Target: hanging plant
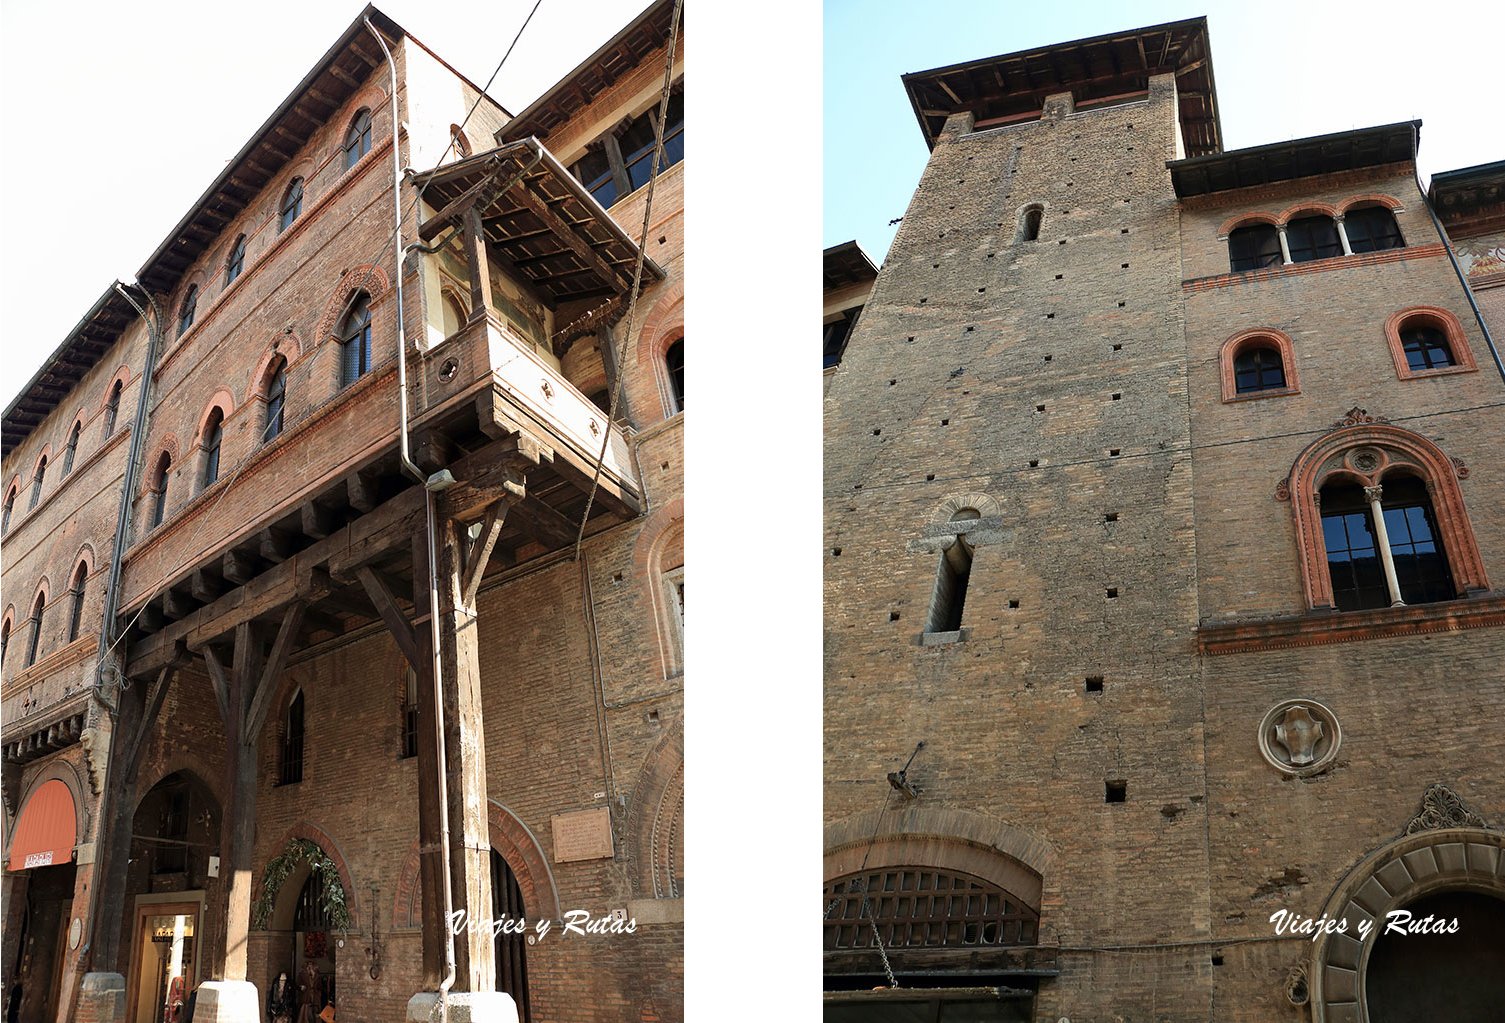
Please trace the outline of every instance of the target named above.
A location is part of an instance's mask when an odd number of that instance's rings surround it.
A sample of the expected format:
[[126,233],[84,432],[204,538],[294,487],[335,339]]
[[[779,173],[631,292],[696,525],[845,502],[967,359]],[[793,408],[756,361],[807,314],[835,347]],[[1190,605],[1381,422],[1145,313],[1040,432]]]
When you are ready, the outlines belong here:
[[252,908],[252,923],[255,928],[264,930],[268,924],[277,895],[285,882],[300,862],[306,862],[317,882],[321,905],[335,930],[349,931],[351,923],[346,894],[335,864],[316,843],[305,839],[292,839],[280,854],[269,861],[263,873],[261,891]]

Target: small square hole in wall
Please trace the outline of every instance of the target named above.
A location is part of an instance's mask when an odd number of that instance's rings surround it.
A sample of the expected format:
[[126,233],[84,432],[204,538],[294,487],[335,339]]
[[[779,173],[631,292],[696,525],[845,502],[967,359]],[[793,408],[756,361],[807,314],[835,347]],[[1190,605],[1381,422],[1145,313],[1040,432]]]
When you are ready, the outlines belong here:
[[1029,468],[1037,468],[1039,465],[1039,459],[1032,459],[1028,461]]
[[939,268],[940,264],[938,263],[934,263],[932,268]]
[[1121,453],[1121,449],[1109,449],[1109,457],[1120,457]]
[[1118,591],[1116,587],[1111,587],[1106,589],[1106,597],[1109,599],[1116,599],[1118,596]]
[[648,723],[656,727],[661,725],[660,712],[656,710],[650,710],[646,716]]
[[1215,967],[1220,967],[1224,965],[1224,955],[1216,953],[1211,956],[1211,964]]
[[974,332],[976,326],[968,325],[965,332]]
[[1129,268],[1129,263],[1126,262],[1121,264],[1121,269],[1125,269]]
[[1121,393],[1113,393],[1110,400],[1117,401],[1121,400]]
[[940,421],[940,425],[944,427],[949,425],[949,419],[944,419]]
[[1119,308],[1126,308],[1126,301],[1121,301],[1117,304]]
[[1112,351],[1118,351],[1122,350],[1123,346],[1120,342],[1120,344],[1116,344],[1112,345]]
[[1063,245],[1067,244],[1065,239],[1061,239],[1058,243],[1059,245]]
[[1104,516],[1104,521],[1109,523],[1118,521],[1119,515],[1117,512],[1107,512]]
[[618,583],[623,582],[623,573],[618,572],[613,574],[613,582]]
[[925,304],[928,302],[928,298],[922,297],[920,300],[920,304]]
[[991,252],[989,253],[988,253],[986,258],[991,259],[995,258],[995,253]]
[[873,436],[877,436],[881,435],[881,427],[872,431]]
[[911,335],[907,337],[907,341],[911,343],[915,341],[915,335]]
[[1017,599],[1011,599],[1008,603],[1009,609],[1018,609],[1020,606],[1020,601]]
[[669,470],[669,461],[665,461],[661,463],[661,470]]
[[842,551],[842,547],[834,547],[831,552],[833,557],[837,557],[841,556]]
[[1055,280],[1062,280],[1064,275],[1062,274],[1056,274],[1055,276]]
[[667,239],[666,236],[661,236],[657,239],[659,244],[666,244]]
[[1105,785],[1105,803],[1122,803],[1127,801],[1127,780],[1106,780]]
[[889,621],[891,622],[900,621],[900,612],[896,611],[891,611],[889,614]]
[[1053,312],[1045,314],[1045,319],[1054,319],[1055,315]]
[[888,386],[895,386],[897,382],[897,379],[892,379],[888,382]]
[[1046,405],[1040,404],[1035,406],[1035,410],[1037,413],[1041,413],[1045,411]]
[[978,293],[981,294],[986,293],[986,287],[983,287],[978,289]]
[[926,481],[934,481],[935,477],[935,474],[931,473],[925,476]]
[[1044,362],[1048,363],[1052,361],[1052,355],[1046,355],[1042,358]]
[[1130,232],[1128,228],[1122,228],[1120,232],[1122,235],[1126,235]]
[[1086,693],[1093,694],[1098,694],[1103,692],[1104,684],[1102,676],[1090,676],[1085,678],[1084,688]]

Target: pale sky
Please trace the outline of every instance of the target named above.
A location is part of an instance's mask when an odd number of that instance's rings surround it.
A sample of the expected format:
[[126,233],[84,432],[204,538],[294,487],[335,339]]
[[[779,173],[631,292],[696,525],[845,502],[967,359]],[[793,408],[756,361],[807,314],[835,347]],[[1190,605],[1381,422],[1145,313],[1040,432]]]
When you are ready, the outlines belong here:
[[[0,133],[5,155],[0,162],[0,239],[0,407],[6,406],[113,280],[129,280],[224,167],[365,6],[361,0],[265,0],[252,6],[197,2],[60,2],[56,0],[0,0]],[[650,0],[544,0],[490,92],[515,115],[647,7]],[[478,85],[484,84],[534,4],[531,0],[378,0],[376,6]]]
[[[1200,15],[1207,16],[1225,150],[1420,118],[1423,122],[1419,163],[1424,175],[1505,158],[1505,115],[1501,111],[1499,46],[1504,26],[1499,0],[1439,0],[1427,4],[1314,0],[1083,0],[1049,3],[990,0],[960,0],[931,6],[906,0],[826,0],[824,46],[824,246],[857,238],[874,261],[881,263],[895,231],[887,222],[903,215],[929,153],[899,78],[905,73]],[[935,15],[944,7],[944,27]]]

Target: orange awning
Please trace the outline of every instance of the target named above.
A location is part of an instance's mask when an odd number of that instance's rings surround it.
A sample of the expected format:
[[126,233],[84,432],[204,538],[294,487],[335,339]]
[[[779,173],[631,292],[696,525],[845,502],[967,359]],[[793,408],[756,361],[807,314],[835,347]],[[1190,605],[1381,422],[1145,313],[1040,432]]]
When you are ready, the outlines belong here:
[[76,810],[71,792],[64,782],[54,779],[44,783],[33,793],[22,810],[15,830],[10,852],[9,867],[12,871],[71,862],[76,841]]

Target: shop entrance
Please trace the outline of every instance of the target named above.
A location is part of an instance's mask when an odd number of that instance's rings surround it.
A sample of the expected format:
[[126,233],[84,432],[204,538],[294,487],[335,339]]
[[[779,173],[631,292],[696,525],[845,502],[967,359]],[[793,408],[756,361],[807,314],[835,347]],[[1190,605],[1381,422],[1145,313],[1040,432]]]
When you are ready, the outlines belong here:
[[128,987],[128,1023],[178,1023],[183,1018],[186,999],[198,981],[200,921],[202,906],[200,902],[161,902],[144,896],[137,904],[134,920],[132,957]]
[[[325,1006],[336,1004],[336,942],[333,938],[330,918],[321,897],[320,882],[311,872],[302,884],[294,909],[292,927],[293,988],[299,998],[309,999],[312,1018],[316,1019]],[[295,1013],[294,1019],[302,1020],[302,1016]]]
[[16,1023],[51,1023],[57,1016],[59,991],[68,945],[76,867],[70,864],[30,869],[26,893],[26,910],[21,936],[15,973],[16,982],[9,1011]]

